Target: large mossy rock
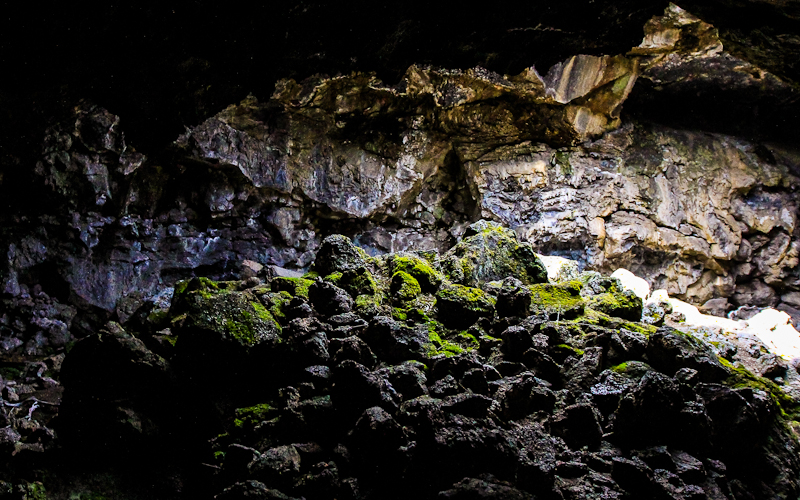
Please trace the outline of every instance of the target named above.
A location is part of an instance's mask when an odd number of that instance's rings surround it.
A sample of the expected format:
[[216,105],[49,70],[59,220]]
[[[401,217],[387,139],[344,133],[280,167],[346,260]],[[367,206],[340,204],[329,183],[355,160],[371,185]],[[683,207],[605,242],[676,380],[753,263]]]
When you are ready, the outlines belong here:
[[387,261],[392,276],[398,272],[403,272],[413,277],[419,284],[422,290],[427,293],[434,292],[438,289],[444,279],[443,275],[425,260],[415,255],[409,253],[393,254]]
[[270,313],[251,292],[226,289],[225,282],[216,282],[201,278],[194,278],[183,286],[177,287],[171,312],[174,316],[173,322],[179,334],[179,343],[184,343],[201,331],[209,333],[221,341],[228,342],[247,348],[263,343],[273,343],[279,341],[281,328]]
[[336,234],[326,237],[322,242],[316,256],[313,266],[313,270],[321,276],[326,276],[333,273],[356,269],[365,266],[365,262],[363,252],[354,245],[350,239],[345,236]]
[[546,283],[533,285],[529,287],[531,294],[531,310],[535,312],[541,312],[546,314],[552,319],[573,319],[583,314],[585,302],[580,295],[581,285],[580,281],[571,281],[564,284],[556,285]]
[[614,290],[592,296],[587,299],[587,304],[590,308],[604,313],[608,315],[632,321],[641,321],[642,316],[643,304],[641,298],[635,295],[632,291],[628,290],[620,291],[614,288]]
[[528,243],[519,242],[515,232],[490,221],[482,220],[470,226],[465,234],[465,238],[444,255],[442,265],[445,272],[452,281],[468,286],[477,286],[482,283],[502,280],[509,276],[519,279],[524,284],[546,283],[548,280],[546,268]]
[[216,282],[202,278],[195,278],[186,283],[178,284],[171,308],[173,334],[177,334],[176,350],[177,362],[183,371],[194,376],[222,380],[244,372],[261,362],[281,341],[281,328],[272,315],[250,291],[237,291],[234,286],[225,282]]
[[496,300],[480,289],[461,285],[454,284],[443,288],[436,294],[436,303],[438,310],[438,318],[445,326],[456,328],[466,328],[472,325],[481,317],[491,318],[494,314]]

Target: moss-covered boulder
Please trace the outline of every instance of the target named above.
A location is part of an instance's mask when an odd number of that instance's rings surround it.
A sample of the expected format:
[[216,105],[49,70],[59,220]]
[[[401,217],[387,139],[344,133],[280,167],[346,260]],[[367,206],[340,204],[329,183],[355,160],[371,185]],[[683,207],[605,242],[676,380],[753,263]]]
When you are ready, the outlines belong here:
[[266,342],[277,342],[281,331],[280,327],[272,315],[250,291],[235,291],[216,282],[202,278],[194,278],[187,283],[182,283],[177,286],[170,312],[173,316],[172,324],[179,336],[178,344],[184,344],[199,336],[199,332],[210,334],[219,341],[231,343],[247,348]]
[[427,293],[435,292],[441,284],[444,278],[441,272],[432,267],[429,262],[415,255],[408,253],[394,254],[389,258],[388,263],[390,273],[393,274],[401,271],[408,274],[417,280],[422,290]]
[[321,276],[325,276],[335,272],[340,272],[365,266],[366,262],[364,258],[364,253],[354,245],[350,239],[342,235],[332,235],[327,237],[323,240],[317,253],[316,258],[313,264],[313,270]]
[[305,298],[308,299],[308,288],[315,282],[309,279],[296,277],[276,277],[271,282],[271,288],[273,292],[287,292],[291,295]]
[[454,282],[473,287],[483,283],[502,280],[510,275],[526,284],[548,283],[546,268],[528,243],[519,242],[514,231],[488,221],[480,221],[471,225],[466,237],[443,256],[442,267],[447,276]]
[[406,302],[415,298],[421,294],[421,288],[419,282],[411,275],[403,271],[398,271],[393,274],[390,288],[390,292],[394,301],[399,302]]
[[439,290],[436,295],[436,303],[439,319],[445,326],[453,328],[466,328],[472,325],[481,317],[491,318],[494,314],[495,304],[495,299],[480,289],[456,284],[452,284]]
[[538,284],[530,286],[531,296],[531,310],[534,312],[540,312],[546,314],[552,319],[559,319],[566,320],[573,319],[583,314],[585,304],[584,300],[580,295],[581,287],[581,283],[577,281],[572,281],[557,285],[551,284]]
[[615,287],[613,291],[605,292],[587,298],[587,305],[591,308],[611,316],[617,317],[631,321],[641,321],[643,306],[642,300],[630,290],[618,291]]
[[356,297],[360,295],[372,295],[378,293],[378,286],[371,272],[365,266],[361,266],[356,268],[347,270],[342,273],[336,285],[348,292],[351,296]]

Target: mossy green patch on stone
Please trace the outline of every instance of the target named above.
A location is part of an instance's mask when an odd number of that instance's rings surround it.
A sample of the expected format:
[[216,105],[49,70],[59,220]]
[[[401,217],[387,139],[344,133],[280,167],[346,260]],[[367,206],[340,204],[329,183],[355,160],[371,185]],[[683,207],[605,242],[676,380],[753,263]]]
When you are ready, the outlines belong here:
[[583,299],[580,295],[580,282],[568,282],[565,284],[538,284],[529,286],[531,293],[531,310],[535,312],[541,312],[547,314],[550,319],[568,320],[573,319],[583,314],[585,304]]
[[362,266],[357,268],[348,270],[342,273],[337,285],[345,290],[352,296],[356,297],[360,295],[378,294],[379,288],[371,272],[366,267]]
[[285,309],[287,308],[293,297],[289,292],[285,291],[279,292],[269,292],[259,296],[261,302],[267,309],[274,319],[283,325],[286,319]]
[[273,292],[278,292],[285,291],[289,293],[293,296],[308,298],[308,288],[315,282],[311,280],[303,278],[281,277],[272,279],[271,286]]
[[342,277],[342,272],[334,272],[324,277],[323,280],[331,283],[338,286],[339,283]]
[[773,381],[755,374],[748,370],[744,367],[735,365],[721,356],[718,359],[720,363],[728,369],[731,374],[723,383],[728,386],[735,389],[744,388],[748,388],[761,391],[767,393],[779,410],[782,418],[800,422],[800,402],[792,398],[788,395]]
[[258,300],[255,295],[247,291],[219,291],[209,294],[201,290],[189,291],[190,286],[172,306],[179,313],[173,319],[171,325],[174,331],[182,340],[197,330],[202,330],[216,333],[220,339],[234,340],[238,344],[247,347],[269,340],[280,342],[281,327],[266,308]]
[[419,282],[411,275],[403,271],[398,271],[393,274],[390,287],[390,292],[394,300],[401,302],[405,302],[413,299],[420,295],[421,289]]
[[572,320],[573,324],[579,325],[584,324],[611,329],[618,329],[623,328],[635,332],[640,333],[648,337],[657,331],[657,327],[643,323],[624,320],[620,318],[610,316],[602,312],[592,309],[587,306],[584,310],[584,314],[576,319]]
[[641,298],[631,292],[628,291],[624,292],[608,292],[595,295],[587,298],[587,306],[591,308],[609,315],[632,321],[640,321],[643,307]]
[[480,289],[456,284],[452,284],[439,290],[436,295],[436,303],[439,321],[453,328],[465,328],[470,326],[481,317],[491,318],[494,313],[495,299]]
[[519,242],[514,231],[488,221],[480,221],[470,226],[466,237],[445,254],[442,260],[443,272],[454,282],[470,286],[476,286],[482,283],[499,280],[512,276],[527,284],[544,283],[548,282],[546,269],[529,244]]
[[266,403],[248,407],[238,408],[234,411],[235,415],[234,423],[235,427],[240,428],[247,426],[252,427],[261,422],[273,418],[277,415],[278,410],[272,406]]
[[414,255],[408,254],[394,256],[389,261],[390,269],[393,274],[397,272],[405,272],[417,280],[422,290],[429,293],[435,291],[441,284],[444,278],[440,272],[431,267],[429,263],[422,259]]

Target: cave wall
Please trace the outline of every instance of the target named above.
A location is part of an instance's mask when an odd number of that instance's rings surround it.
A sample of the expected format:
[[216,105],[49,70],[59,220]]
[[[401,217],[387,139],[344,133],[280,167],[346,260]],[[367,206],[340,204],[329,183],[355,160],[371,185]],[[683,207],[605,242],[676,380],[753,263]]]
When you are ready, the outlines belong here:
[[[621,55],[573,55],[540,72],[532,66],[515,75],[504,75],[482,68],[448,69],[412,64],[398,81],[387,83],[371,72],[280,80],[269,98],[250,96],[184,131],[168,148],[139,150],[125,137],[126,119],[85,100],[47,129],[41,147],[28,158],[16,158],[0,185],[28,208],[3,213],[2,247],[6,256],[0,274],[7,310],[2,324],[4,345],[30,352],[65,344],[68,330],[89,331],[92,323],[115,317],[124,323],[146,304],[165,299],[162,293],[178,280],[201,274],[221,279],[242,276],[244,261],[290,268],[308,267],[322,238],[334,232],[346,233],[371,254],[410,249],[443,251],[457,242],[467,224],[482,217],[503,222],[543,253],[569,256],[586,268],[607,271],[623,266],[646,278],[651,285],[720,314],[741,305],[776,306],[799,318],[797,191],[800,157],[791,143],[689,127],[686,121],[664,125],[642,115],[642,103],[668,96],[680,105],[697,92],[745,95],[735,106],[790,106],[797,101],[796,83],[729,51],[716,28],[673,4],[645,24],[642,42]],[[53,318],[54,325],[26,327],[36,316]],[[621,113],[629,99],[634,102],[635,116]],[[28,185],[11,184],[25,177]]]

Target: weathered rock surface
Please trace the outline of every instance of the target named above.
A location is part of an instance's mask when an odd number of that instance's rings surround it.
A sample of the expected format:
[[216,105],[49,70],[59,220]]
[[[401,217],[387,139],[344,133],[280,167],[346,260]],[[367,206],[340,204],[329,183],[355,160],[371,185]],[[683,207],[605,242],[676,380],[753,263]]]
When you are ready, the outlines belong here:
[[[439,274],[440,286],[398,303],[392,296],[401,293],[390,279],[403,262],[440,271],[438,256],[429,252],[362,258],[376,282],[375,305],[392,309],[393,318],[332,310],[328,300],[313,300],[314,287],[336,287],[326,279],[275,294],[268,283],[248,288],[249,281],[216,282],[195,278],[180,283],[165,319],[147,319],[172,325],[178,342],[161,357],[147,349],[160,334],[144,327],[135,337],[111,322],[103,334],[80,340],[65,359],[63,377],[66,388],[61,418],[67,447],[93,446],[93,458],[124,465],[135,456],[122,453],[145,449],[169,457],[177,467],[175,474],[200,498],[546,498],[624,497],[688,498],[740,498],[739,490],[764,498],[792,498],[800,493],[797,427],[798,404],[776,384],[716,355],[718,348],[687,333],[626,320],[624,312],[602,313],[590,298],[605,294],[619,294],[617,279],[592,276],[598,293],[581,297],[581,281],[524,285],[525,268],[510,267],[501,287],[486,283],[483,290],[456,284],[446,272]],[[278,322],[268,335],[242,338],[240,325],[256,297]],[[215,325],[226,325],[234,346],[250,349],[233,364]],[[530,290],[523,304],[497,311],[494,301],[524,287]],[[237,311],[210,306],[187,314],[187,304],[219,299],[241,304]],[[310,297],[308,314],[293,319],[284,306],[305,300]],[[580,308],[563,308],[556,318],[550,312],[558,302],[580,302]],[[338,248],[351,248],[348,238],[336,236]],[[481,240],[465,238],[464,242],[481,249]],[[195,468],[201,462],[206,469],[199,480]],[[506,262],[507,257],[489,254],[485,258]],[[98,370],[108,375],[93,383]],[[202,311],[204,321],[189,321]],[[347,337],[338,329],[352,325]],[[486,226],[474,224],[470,233]],[[181,348],[190,340],[194,349]]]
[[[50,420],[60,396],[60,359],[79,340],[65,369],[64,443],[88,442],[102,464],[105,445],[120,452],[109,463],[125,463],[123,450],[171,449],[152,468],[204,453],[205,467],[223,471],[212,491],[224,496],[378,498],[387,494],[376,477],[418,478],[405,494],[449,497],[559,495],[565,498],[643,496],[682,498],[797,494],[797,463],[773,443],[795,442],[779,423],[791,424],[797,406],[774,385],[743,369],[783,382],[798,371],[745,338],[705,345],[661,326],[677,319],[659,305],[644,309],[648,326],[636,323],[642,316],[641,300],[600,275],[622,267],[646,277],[650,285],[717,314],[772,306],[799,318],[798,155],[786,132],[748,136],[766,123],[793,131],[797,107],[796,37],[784,5],[772,4],[782,23],[755,33],[727,20],[719,29],[673,5],[647,22],[640,45],[610,45],[618,55],[558,53],[540,74],[529,62],[507,75],[484,69],[446,69],[408,62],[388,84],[369,72],[280,81],[271,97],[249,97],[189,128],[166,150],[135,150],[123,133],[128,117],[84,102],[46,131],[40,151],[20,156],[0,143],[0,247],[4,256],[0,265],[0,405],[6,425],[0,444],[23,470],[55,442]],[[576,263],[549,278],[536,252],[568,257]],[[32,496],[42,483],[33,475],[5,489]],[[751,472],[737,456],[743,453],[766,466]],[[543,26],[507,30],[545,36]],[[641,425],[642,420],[660,423],[661,435]],[[401,23],[395,44],[414,31]],[[117,373],[93,385],[96,371]],[[679,111],[648,115],[668,103]],[[621,115],[624,103],[633,104],[634,116]],[[215,438],[213,459],[204,440]]]

